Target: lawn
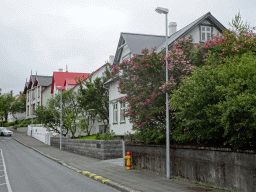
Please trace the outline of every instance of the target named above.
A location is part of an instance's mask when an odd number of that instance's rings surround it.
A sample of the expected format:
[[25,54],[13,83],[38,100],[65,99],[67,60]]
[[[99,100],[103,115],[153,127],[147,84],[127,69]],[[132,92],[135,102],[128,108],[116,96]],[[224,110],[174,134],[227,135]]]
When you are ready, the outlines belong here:
[[74,138],[76,139],[89,140],[95,140],[96,138],[96,134],[92,134],[94,135],[80,137],[78,138]]

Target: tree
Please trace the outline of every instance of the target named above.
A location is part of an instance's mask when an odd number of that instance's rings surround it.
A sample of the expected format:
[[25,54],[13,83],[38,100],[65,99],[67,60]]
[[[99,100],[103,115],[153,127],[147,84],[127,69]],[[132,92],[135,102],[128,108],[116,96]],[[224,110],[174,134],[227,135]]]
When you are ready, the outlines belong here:
[[[77,99],[78,102],[80,107],[85,111],[87,115],[92,117],[93,119],[98,118],[104,122],[104,124],[109,124],[109,92],[108,85],[104,85],[105,82],[111,78],[110,71],[111,66],[107,63],[105,66],[104,76],[95,78],[96,79],[92,81],[92,76],[88,77],[86,80],[82,81],[78,79],[77,82],[79,86],[79,93]],[[89,129],[87,133],[89,134]],[[91,127],[86,127],[89,128]]]
[[[166,90],[170,95],[173,90],[179,88],[179,84],[186,74],[191,74],[194,68],[190,62],[193,55],[193,51],[194,47],[192,43],[192,37],[185,37],[187,38],[182,38],[178,41],[174,43],[174,47],[168,53],[167,59],[164,53],[157,54],[154,49],[150,51],[147,49],[142,50],[143,55],[141,58],[137,56],[125,61],[118,65],[113,67],[113,77],[118,83],[119,92],[127,95],[119,101],[128,103],[128,110],[126,115],[133,124],[133,128],[137,133],[137,137],[145,143],[154,143],[161,144],[165,143],[166,134],[165,133],[166,118],[165,107],[165,103],[166,99],[165,94]],[[165,60],[168,59],[169,78],[168,76],[169,81],[165,83]],[[172,118],[170,120],[170,127],[174,128],[174,122]],[[170,116],[173,117],[173,112],[170,110]]]
[[26,112],[26,96],[25,94],[21,94],[23,95],[18,99],[17,99],[12,103],[10,111],[12,114],[15,119],[15,114],[18,113],[22,113]]
[[12,104],[12,102],[16,99],[12,96],[12,92],[8,93],[7,93],[0,95],[0,115],[3,117],[5,117],[6,122],[8,118],[8,112],[10,111]]
[[255,27],[250,27],[249,23],[248,25],[247,22],[243,23],[243,21],[241,19],[240,10],[237,15],[236,13],[234,20],[233,18],[231,23],[228,24],[232,27],[232,28],[237,34],[242,35],[245,31],[248,32],[253,32],[254,29],[255,31]]
[[[62,113],[63,123],[62,132],[65,137],[70,131],[73,139],[73,137],[77,130],[77,125],[76,121],[78,117],[79,114],[83,112],[81,108],[79,106],[76,99],[77,97],[77,93],[72,89],[71,89],[67,91],[63,89],[62,98]],[[44,124],[44,126],[48,128],[49,131],[53,131],[57,133],[60,133],[59,128],[58,128],[60,124],[60,94],[58,94],[53,97],[49,99],[46,106],[41,105],[36,108],[35,113],[38,117],[38,121]]]
[[200,48],[203,54],[202,62],[205,66],[196,68],[192,76],[185,78],[179,90],[174,91],[171,101],[171,108],[176,111],[175,115],[177,128],[176,126],[173,136],[176,140],[184,143],[188,142],[198,144],[202,144],[210,146],[228,146],[233,148],[250,149],[255,148],[255,123],[254,121],[256,108],[255,103],[255,71],[256,64],[255,60],[256,52],[256,34],[249,32],[245,32],[241,35],[237,35],[234,31],[227,30],[220,36],[216,36],[211,40],[208,41]]

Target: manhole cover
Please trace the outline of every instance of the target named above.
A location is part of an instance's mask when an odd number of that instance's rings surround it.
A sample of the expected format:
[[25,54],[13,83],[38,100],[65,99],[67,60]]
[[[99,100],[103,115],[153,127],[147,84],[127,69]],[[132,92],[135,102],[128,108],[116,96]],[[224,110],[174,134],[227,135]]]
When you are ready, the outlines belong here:
[[200,187],[186,187],[186,189],[190,189],[190,190],[203,192],[212,191],[212,189],[208,189]]

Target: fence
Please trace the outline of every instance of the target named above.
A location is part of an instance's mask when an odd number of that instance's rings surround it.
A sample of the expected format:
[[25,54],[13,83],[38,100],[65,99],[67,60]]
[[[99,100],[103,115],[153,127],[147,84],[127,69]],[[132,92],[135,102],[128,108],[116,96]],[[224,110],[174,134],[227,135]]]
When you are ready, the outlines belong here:
[[31,136],[40,141],[48,145],[50,145],[50,137],[52,137],[57,134],[55,134],[46,130],[48,129],[40,126],[42,125],[28,125],[27,135]]
[[[171,161],[171,175],[178,176],[192,180],[201,182],[205,184],[220,188],[225,188],[229,190],[234,190],[248,192],[254,192],[256,188],[256,155],[253,151],[239,152],[233,152],[229,149],[212,148],[202,147],[193,147],[178,146],[174,147],[171,147],[170,151]],[[159,173],[166,174],[166,150],[165,146],[146,146],[142,145],[126,144],[125,149],[131,152],[132,156],[132,167],[146,169]]]

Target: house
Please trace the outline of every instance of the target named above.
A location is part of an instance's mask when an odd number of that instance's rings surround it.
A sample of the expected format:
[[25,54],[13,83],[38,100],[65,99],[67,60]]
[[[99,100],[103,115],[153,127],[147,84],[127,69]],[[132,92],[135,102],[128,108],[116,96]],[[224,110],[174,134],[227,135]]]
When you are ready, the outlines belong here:
[[63,69],[59,69],[59,71],[57,72],[53,72],[53,76],[51,86],[51,94],[57,94],[60,89],[57,88],[57,86],[61,86],[62,88],[62,90],[69,90],[70,88],[74,88],[76,84],[75,78],[86,79],[88,77],[89,73],[74,73],[66,71],[67,72],[63,72]]
[[31,119],[37,117],[34,115],[34,111],[33,111],[36,107],[37,106],[42,104],[42,90],[49,86],[51,84],[52,80],[52,76],[46,76],[32,75],[32,73],[29,79],[29,82],[26,81],[23,93],[26,94],[26,99],[26,119]]
[[[178,31],[176,29],[178,25],[174,22],[169,23],[169,35],[167,41],[169,49],[171,48],[176,40],[192,35],[194,44],[201,44],[215,34],[222,33],[222,31],[226,29],[209,11],[208,13],[199,18],[183,28]],[[150,50],[156,47],[156,52],[159,53],[165,49],[166,43],[165,36],[149,35],[143,34],[125,33],[121,33],[118,44],[115,56],[113,65],[117,65],[123,61],[131,58],[135,55],[142,56],[141,50],[147,48]],[[129,119],[125,118],[123,114],[126,108],[126,105],[119,102],[119,99],[125,95],[118,93],[118,87],[117,82],[110,79],[106,84],[109,84],[109,104],[110,102],[109,110],[109,114],[110,130],[113,130],[117,135],[122,136],[127,132],[132,132],[132,123],[130,123]]]

